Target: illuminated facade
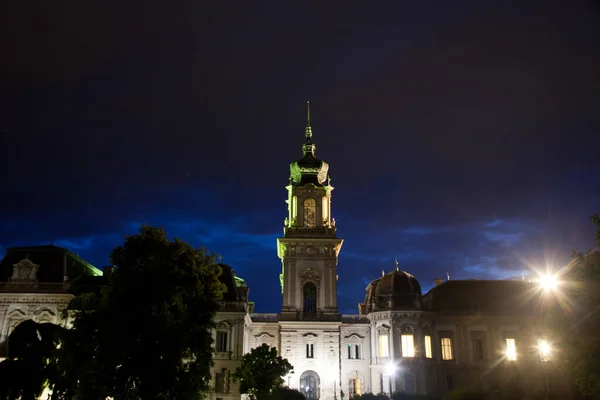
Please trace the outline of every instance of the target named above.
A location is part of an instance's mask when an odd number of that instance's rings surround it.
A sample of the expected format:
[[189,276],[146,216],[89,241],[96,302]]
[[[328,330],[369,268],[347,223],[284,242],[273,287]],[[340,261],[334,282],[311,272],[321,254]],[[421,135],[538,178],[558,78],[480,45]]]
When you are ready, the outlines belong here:
[[337,237],[335,221],[332,217],[332,187],[328,175],[328,164],[316,157],[308,111],[302,157],[290,165],[290,182],[287,188],[288,215],[284,222],[283,235],[277,241],[277,251],[282,263],[280,278],[282,293],[282,308],[279,314],[250,313],[245,318],[244,352],[265,343],[273,347],[294,366],[294,373],[284,378],[287,384],[303,392],[308,399],[332,399],[351,398],[356,394],[405,392],[442,398],[451,390],[460,386],[500,395],[518,391],[522,399],[553,392],[565,399],[570,398],[570,389],[561,372],[556,370],[550,359],[545,334],[538,319],[539,310],[532,298],[538,288],[531,283],[520,281],[436,281],[436,286],[424,296],[418,281],[410,274],[395,268],[369,284],[357,315],[340,315],[337,306],[338,255],[344,241]]
[[[405,392],[443,398],[454,388],[465,387],[503,396],[509,392],[519,392],[511,398],[549,398],[568,399],[572,397],[564,372],[557,369],[552,361],[551,343],[540,321],[539,286],[523,281],[436,280],[435,287],[423,296],[420,284],[410,273],[399,270],[398,266],[368,284],[357,315],[340,315],[337,304],[338,256],[344,240],[337,237],[336,221],[332,216],[332,187],[328,174],[329,164],[316,158],[309,117],[307,121],[302,157],[290,165],[290,182],[287,188],[288,213],[283,225],[283,235],[277,241],[277,251],[282,264],[281,274],[282,308],[279,314],[256,314],[248,300],[249,289],[230,267],[222,265],[221,281],[227,288],[216,317],[214,365],[211,371],[211,398],[217,400],[240,399],[238,385],[230,378],[246,352],[265,343],[275,348],[294,366],[294,373],[285,377],[286,384],[303,392],[307,398],[324,400],[352,398],[355,394]],[[69,325],[62,312],[72,297],[67,291],[70,277],[81,275],[99,278],[100,272],[70,252],[53,246],[10,249],[0,265],[0,341],[4,342],[13,327],[26,318]]]

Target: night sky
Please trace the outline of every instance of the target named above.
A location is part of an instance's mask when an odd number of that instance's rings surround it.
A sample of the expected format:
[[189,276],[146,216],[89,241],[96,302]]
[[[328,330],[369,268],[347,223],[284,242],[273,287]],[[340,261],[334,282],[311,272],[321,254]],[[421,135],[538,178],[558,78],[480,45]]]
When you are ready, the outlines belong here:
[[258,312],[277,312],[281,308],[276,237],[282,234],[290,162],[300,157],[304,134],[304,102],[310,99],[313,131],[318,157],[328,162],[334,190],[332,204],[339,236],[345,239],[339,262],[340,310],[354,313],[369,281],[392,269],[397,256],[400,268],[413,273],[428,291],[435,277],[501,279],[530,274],[530,267],[562,266],[573,249],[584,251],[593,246],[595,229],[588,218],[600,210],[600,8],[591,1],[419,1],[413,2],[307,1],[142,1],[117,2],[5,2],[0,11],[0,255],[10,246],[50,244],[67,247],[98,267],[109,264],[109,252],[142,224],[165,227],[167,232],[218,254],[247,281]]

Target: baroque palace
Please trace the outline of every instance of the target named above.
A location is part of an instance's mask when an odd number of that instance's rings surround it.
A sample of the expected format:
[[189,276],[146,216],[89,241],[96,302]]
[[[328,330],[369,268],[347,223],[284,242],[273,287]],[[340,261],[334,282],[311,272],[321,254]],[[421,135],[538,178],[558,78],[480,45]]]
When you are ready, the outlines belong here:
[[[307,398],[325,400],[351,398],[358,394],[403,392],[443,398],[454,388],[466,387],[491,393],[518,391],[521,398],[542,398],[551,393],[565,400],[571,397],[570,386],[541,343],[547,338],[536,296],[542,296],[536,284],[524,281],[460,280],[443,281],[438,279],[434,288],[423,295],[419,282],[410,273],[396,269],[370,282],[356,315],[339,314],[337,303],[337,264],[343,241],[337,234],[336,221],[332,217],[332,187],[328,175],[328,164],[316,157],[308,113],[302,157],[291,164],[288,191],[288,214],[283,227],[283,236],[277,239],[277,251],[282,263],[280,278],[282,293],[281,313],[275,314],[256,313],[248,299],[249,289],[243,279],[237,277],[231,267],[224,265],[221,279],[228,289],[222,300],[214,334],[215,348],[212,381],[214,399],[240,399],[238,387],[230,377],[246,352],[265,343],[275,348],[294,366],[294,372],[285,377],[286,384],[304,393]],[[6,339],[16,325],[25,319],[68,324],[62,313],[72,296],[67,291],[71,279],[87,279],[89,285],[106,283],[107,271],[100,271],[66,249],[50,246],[10,248],[0,265],[0,348],[4,354]]]

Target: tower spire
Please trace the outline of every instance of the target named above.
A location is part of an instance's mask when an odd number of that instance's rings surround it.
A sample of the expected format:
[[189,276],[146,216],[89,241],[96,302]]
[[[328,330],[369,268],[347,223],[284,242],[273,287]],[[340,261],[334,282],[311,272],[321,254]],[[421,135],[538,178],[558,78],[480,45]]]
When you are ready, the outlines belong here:
[[307,138],[313,137],[312,136],[311,124],[310,117],[310,103],[308,100],[306,103],[306,117],[307,119],[306,124],[306,128],[305,133]]

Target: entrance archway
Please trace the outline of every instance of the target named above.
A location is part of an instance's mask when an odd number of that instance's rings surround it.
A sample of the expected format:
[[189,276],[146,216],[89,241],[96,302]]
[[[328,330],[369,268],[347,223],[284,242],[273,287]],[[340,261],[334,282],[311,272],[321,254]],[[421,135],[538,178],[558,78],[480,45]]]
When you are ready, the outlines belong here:
[[300,391],[303,393],[307,400],[318,400],[320,396],[320,379],[317,373],[311,370],[303,372],[300,378]]

